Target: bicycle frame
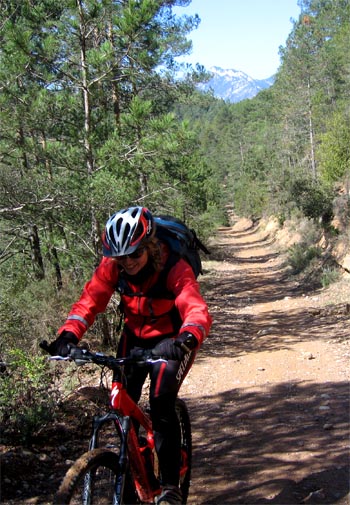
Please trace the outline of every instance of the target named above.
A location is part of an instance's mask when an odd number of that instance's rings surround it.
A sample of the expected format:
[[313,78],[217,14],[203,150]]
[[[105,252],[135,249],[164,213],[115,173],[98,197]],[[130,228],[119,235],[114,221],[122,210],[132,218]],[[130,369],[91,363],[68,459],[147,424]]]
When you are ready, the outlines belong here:
[[[129,458],[130,467],[136,490],[142,503],[154,503],[154,497],[161,492],[159,484],[155,487],[155,478],[151,482],[146,470],[144,455],[141,453],[148,448],[154,453],[154,439],[151,420],[149,416],[136,404],[128,394],[125,386],[119,372],[114,371],[110,396],[110,403],[113,411],[102,416],[93,418],[93,432],[89,448],[94,450],[98,445],[98,434],[101,427],[108,422],[113,421],[116,427],[121,442],[120,447],[119,462],[123,474],[125,474],[127,466],[128,459],[127,452],[133,456]],[[141,447],[139,441],[132,419],[136,421],[145,429],[147,444],[145,447]]]

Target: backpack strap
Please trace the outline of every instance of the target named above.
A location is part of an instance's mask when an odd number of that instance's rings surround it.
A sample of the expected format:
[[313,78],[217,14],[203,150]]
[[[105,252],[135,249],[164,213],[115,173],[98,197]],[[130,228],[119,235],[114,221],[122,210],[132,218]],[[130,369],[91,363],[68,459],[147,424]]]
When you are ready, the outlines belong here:
[[211,253],[206,247],[203,243],[198,237],[194,229],[189,230],[192,232],[193,236],[193,241],[196,248],[201,250],[206,254],[211,254]]
[[154,285],[150,287],[150,289],[144,295],[151,298],[159,298],[174,299],[175,297],[173,293],[167,289],[166,284],[167,286],[167,281],[168,275],[173,266],[181,259],[180,255],[176,253],[171,251],[163,268],[160,272],[158,277]]

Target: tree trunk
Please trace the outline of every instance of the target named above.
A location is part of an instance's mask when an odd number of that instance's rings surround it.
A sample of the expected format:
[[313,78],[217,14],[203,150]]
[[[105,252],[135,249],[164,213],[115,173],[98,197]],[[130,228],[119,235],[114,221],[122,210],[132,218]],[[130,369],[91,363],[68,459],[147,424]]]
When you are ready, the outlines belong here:
[[41,252],[40,241],[38,233],[37,225],[31,225],[29,229],[29,238],[31,249],[31,256],[34,274],[37,280],[41,280],[45,278],[45,273],[43,261]]
[[[91,107],[88,86],[88,65],[86,59],[86,42],[87,38],[84,13],[82,0],[77,0],[80,18],[80,52],[82,80],[83,99],[84,109],[84,142],[86,165],[88,177],[91,177],[94,171],[94,159],[92,147],[90,142],[91,126]],[[99,248],[100,244],[99,227],[93,203],[91,205],[91,225],[93,249],[95,254],[96,262],[97,264],[99,257]]]
[[316,167],[315,152],[314,138],[313,123],[312,108],[311,97],[311,93],[310,78],[308,78],[308,104],[309,126],[309,133],[310,147],[311,163],[311,167],[312,177],[315,182],[317,175]]

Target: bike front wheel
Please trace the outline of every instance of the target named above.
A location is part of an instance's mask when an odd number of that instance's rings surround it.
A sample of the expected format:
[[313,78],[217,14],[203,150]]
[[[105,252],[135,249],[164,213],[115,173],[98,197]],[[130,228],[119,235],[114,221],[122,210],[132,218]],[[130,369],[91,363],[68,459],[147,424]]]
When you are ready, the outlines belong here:
[[74,504],[93,505],[121,505],[124,485],[124,477],[121,471],[119,463],[119,455],[111,450],[103,449],[94,449],[87,452],[80,457],[67,472],[55,497],[54,503],[58,505]]

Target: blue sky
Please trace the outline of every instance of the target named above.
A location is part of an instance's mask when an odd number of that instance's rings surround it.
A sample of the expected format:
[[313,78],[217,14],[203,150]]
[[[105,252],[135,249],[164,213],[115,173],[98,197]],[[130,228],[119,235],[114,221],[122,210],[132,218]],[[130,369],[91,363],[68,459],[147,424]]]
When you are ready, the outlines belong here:
[[189,7],[175,9],[176,14],[198,14],[201,20],[199,28],[191,33],[189,37],[193,43],[193,50],[191,55],[185,58],[185,62],[202,64],[207,68],[218,66],[225,69],[233,69],[242,71],[256,79],[268,78],[276,72],[280,64],[279,47],[285,45],[287,38],[293,27],[291,19],[297,20],[300,13],[300,9],[297,4],[297,0],[193,0]]

